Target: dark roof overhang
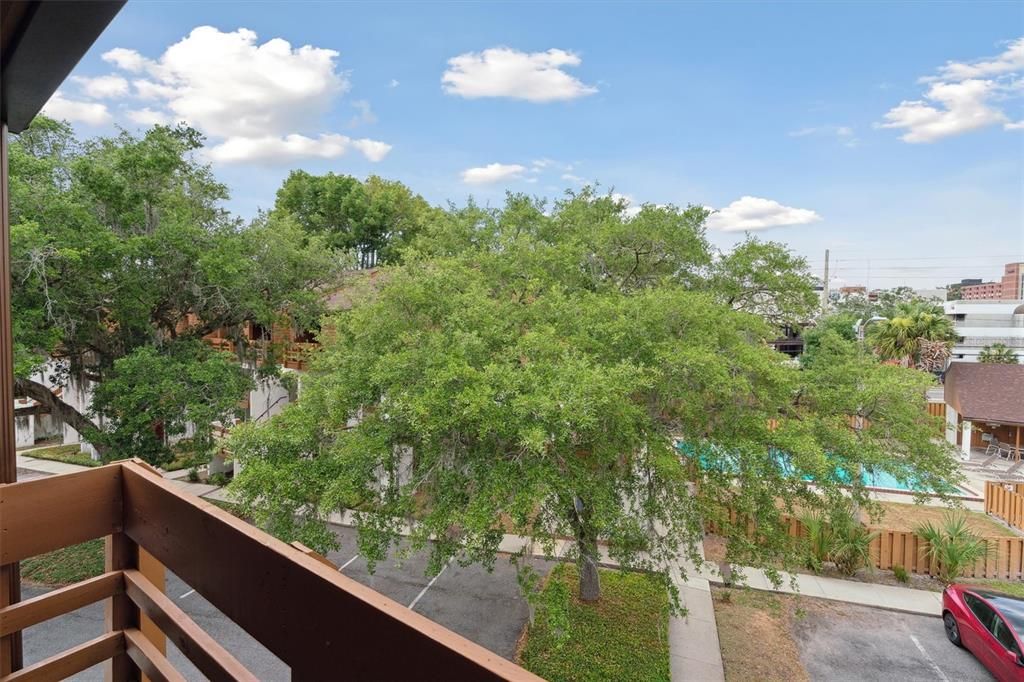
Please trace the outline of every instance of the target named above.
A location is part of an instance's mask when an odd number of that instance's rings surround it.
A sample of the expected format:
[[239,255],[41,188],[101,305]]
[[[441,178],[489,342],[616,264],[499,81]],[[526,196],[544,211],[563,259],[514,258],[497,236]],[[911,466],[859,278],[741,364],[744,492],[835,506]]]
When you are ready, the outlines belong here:
[[0,4],[0,121],[6,122],[10,131],[16,133],[25,129],[122,7],[125,0],[103,0],[69,1],[61,0],[33,1],[3,0]]

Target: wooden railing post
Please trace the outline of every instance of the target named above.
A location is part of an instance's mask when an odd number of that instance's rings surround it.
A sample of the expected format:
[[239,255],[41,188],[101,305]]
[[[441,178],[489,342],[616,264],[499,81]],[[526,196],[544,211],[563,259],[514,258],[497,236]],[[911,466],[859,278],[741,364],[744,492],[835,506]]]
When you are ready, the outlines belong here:
[[[105,605],[105,616],[106,632],[111,633],[139,627],[139,611],[126,594],[119,594],[108,599]],[[112,571],[136,568],[138,559],[137,546],[123,533],[115,533],[105,538],[105,571]],[[110,659],[106,666],[105,682],[127,682],[138,677],[138,669],[126,652],[121,652]]]
[[[165,589],[166,568],[148,552],[137,545],[123,533],[116,533],[105,538],[105,571],[137,569],[162,593]],[[141,613],[138,607],[127,594],[118,594],[107,600],[105,616],[107,633],[138,628],[162,655],[166,655],[166,636],[150,618]],[[106,677],[107,682],[123,682],[139,678],[139,669],[125,651],[108,661]],[[143,681],[149,679],[142,674]]]
[[[17,479],[16,466],[16,445],[14,417],[14,388],[13,349],[11,313],[12,297],[10,261],[10,239],[8,169],[8,125],[0,122],[0,483],[15,483]],[[5,675],[22,668],[22,653],[21,632],[0,638],[0,675]],[[0,564],[0,608],[20,601],[20,575],[18,563]]]

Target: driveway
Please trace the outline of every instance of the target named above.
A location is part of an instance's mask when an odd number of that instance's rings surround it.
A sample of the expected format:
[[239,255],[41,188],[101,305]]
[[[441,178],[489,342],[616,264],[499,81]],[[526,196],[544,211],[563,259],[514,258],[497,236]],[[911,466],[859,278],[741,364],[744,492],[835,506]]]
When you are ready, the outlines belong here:
[[[411,556],[399,565],[392,559],[378,564],[374,576],[368,573],[365,560],[357,555],[355,529],[335,527],[342,548],[328,556],[343,573],[506,658],[514,657],[517,639],[528,618],[528,606],[520,595],[514,569],[505,557],[499,555],[492,573],[478,566],[461,567],[452,562],[433,580],[423,575],[428,560],[425,552]],[[222,644],[261,680],[286,680],[290,678],[287,666],[216,609],[175,575],[168,573],[166,592],[201,627]],[[29,664],[102,634],[104,627],[103,603],[98,603],[26,630],[24,634],[25,662]],[[203,679],[190,662],[169,643],[168,658],[187,679]],[[75,680],[103,680],[102,665],[76,675]],[[25,586],[22,598],[34,597],[46,590]],[[550,569],[551,563],[537,560],[532,564],[543,575]]]
[[899,613],[878,609],[818,600],[805,600],[807,612],[793,623],[793,634],[802,662],[812,680],[843,682],[899,681],[904,682],[949,682],[988,681],[994,679],[969,651],[955,647],[946,638],[940,618]]

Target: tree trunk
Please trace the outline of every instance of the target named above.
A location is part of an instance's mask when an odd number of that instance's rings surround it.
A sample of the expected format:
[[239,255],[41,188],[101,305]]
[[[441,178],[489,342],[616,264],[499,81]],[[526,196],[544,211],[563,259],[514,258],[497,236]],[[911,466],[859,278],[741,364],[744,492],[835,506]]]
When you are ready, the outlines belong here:
[[76,430],[86,440],[92,444],[100,455],[104,454],[107,448],[96,443],[89,436],[95,432],[97,428],[89,419],[54,395],[49,387],[30,379],[16,378],[14,384],[14,396],[20,398],[30,398],[49,408],[51,413]]
[[592,603],[600,600],[601,594],[600,579],[598,569],[596,546],[593,554],[584,553],[582,547],[578,561],[579,579],[579,597],[582,602]]
[[577,561],[579,574],[579,598],[582,602],[590,603],[599,601],[601,596],[600,579],[598,569],[598,563],[599,557],[596,533],[589,522],[591,516],[589,508],[578,497],[575,501],[575,526],[578,555]]

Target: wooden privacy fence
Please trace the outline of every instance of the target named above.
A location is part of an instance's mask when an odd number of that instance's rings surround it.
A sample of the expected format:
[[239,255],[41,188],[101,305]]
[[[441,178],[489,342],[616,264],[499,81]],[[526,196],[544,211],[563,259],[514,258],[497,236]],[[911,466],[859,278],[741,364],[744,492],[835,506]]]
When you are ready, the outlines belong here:
[[984,495],[986,512],[999,518],[1011,526],[1020,530],[1024,530],[1024,484],[1004,484],[987,480]]
[[[933,576],[939,573],[937,561],[927,556],[928,543],[913,532],[871,528],[879,533],[872,542],[870,550],[872,563],[876,568],[887,570],[897,565],[903,566],[908,572]],[[963,577],[1015,580],[1024,578],[1024,538],[983,536],[989,547],[989,553],[985,558],[978,560],[972,568],[964,572]]]
[[[913,532],[869,526],[869,530],[876,534],[869,547],[871,565],[877,569],[890,570],[898,564],[911,573],[934,576],[939,574],[937,562],[927,556],[928,543]],[[978,561],[973,567],[965,572],[962,577],[1013,580],[1024,579],[1024,537],[1013,537],[983,536],[990,549],[987,557]],[[795,538],[806,537],[809,533],[797,517],[782,515],[782,521],[789,536]],[[708,532],[717,532],[717,527],[712,522],[707,527]],[[747,531],[751,536],[757,531],[751,522]],[[731,512],[732,522],[736,523],[736,514]],[[986,507],[989,498],[986,494]]]

